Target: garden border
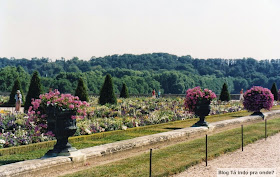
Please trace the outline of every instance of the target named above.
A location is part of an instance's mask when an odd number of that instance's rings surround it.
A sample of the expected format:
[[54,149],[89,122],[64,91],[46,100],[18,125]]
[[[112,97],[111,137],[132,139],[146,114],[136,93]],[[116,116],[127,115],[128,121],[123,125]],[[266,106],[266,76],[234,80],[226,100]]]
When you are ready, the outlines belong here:
[[[165,124],[173,124],[179,122],[177,121],[173,121],[169,122],[158,124],[149,125],[137,127],[129,128],[126,130],[118,130],[95,133],[90,135],[84,135],[69,137],[69,142],[72,143],[86,140],[90,140],[97,139],[95,140],[102,138],[112,135],[120,134],[120,133],[132,131],[139,131],[155,127],[161,126]],[[29,152],[35,150],[39,148],[52,148],[56,142],[56,140],[52,140],[54,141],[47,141],[41,142],[18,146],[5,148],[0,149],[0,156],[6,155],[10,155],[20,153]],[[216,117],[221,115],[219,114],[215,114],[217,115],[211,115],[211,117]],[[233,113],[231,113],[226,113],[222,115],[229,115]],[[183,120],[178,120],[181,121]]]
[[[190,140],[199,137],[220,132],[226,130],[232,129],[240,126],[241,125],[250,124],[263,121],[263,118],[259,116],[246,116],[244,117],[227,120],[216,122],[210,124],[209,128],[205,127],[190,127],[156,134],[144,136],[112,143],[101,145],[83,149],[79,151],[86,155],[86,160],[84,159],[75,160],[75,158],[71,157],[58,157],[45,159],[41,159],[29,160],[6,165],[0,166],[0,176],[29,176],[48,175],[53,176],[58,174],[58,171],[64,171],[70,168],[74,168],[85,164],[91,162],[98,160],[102,161],[112,157],[115,154],[125,154],[131,150],[140,149],[144,152],[154,146],[155,147],[162,143],[173,144],[176,142]],[[280,110],[273,111],[264,113],[266,119],[271,119],[275,118],[280,115]]]

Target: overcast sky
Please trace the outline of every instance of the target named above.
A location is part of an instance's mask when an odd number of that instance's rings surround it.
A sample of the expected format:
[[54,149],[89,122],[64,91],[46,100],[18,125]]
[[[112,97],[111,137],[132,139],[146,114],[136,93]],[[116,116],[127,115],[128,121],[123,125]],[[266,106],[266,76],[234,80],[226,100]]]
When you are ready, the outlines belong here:
[[137,54],[159,52],[164,52],[180,56],[185,55],[190,55],[195,58],[235,58],[252,57],[256,59],[271,59],[280,58],[280,0],[275,0],[0,0],[0,57],[30,58],[35,57],[48,57],[52,59],[58,59],[62,57],[69,59],[75,56],[87,60],[94,56],[98,57],[107,55],[128,53]]

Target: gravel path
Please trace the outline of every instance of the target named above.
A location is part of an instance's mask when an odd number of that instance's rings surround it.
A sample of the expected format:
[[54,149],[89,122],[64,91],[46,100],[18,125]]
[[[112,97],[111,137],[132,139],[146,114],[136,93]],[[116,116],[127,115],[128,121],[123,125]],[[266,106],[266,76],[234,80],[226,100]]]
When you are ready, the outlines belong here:
[[[266,141],[264,139],[260,140],[255,143],[245,146],[243,153],[240,149],[234,152],[223,155],[208,162],[207,168],[204,163],[199,164],[189,168],[185,172],[172,176],[175,177],[217,177],[228,176],[230,177],[235,176],[242,177],[240,176],[257,177],[261,176],[264,177],[280,177],[280,133],[273,136],[268,137]],[[218,168],[258,168],[256,169],[243,169],[249,172],[247,175],[240,175],[236,174],[236,175],[231,174],[229,170],[224,169],[224,171],[228,171],[230,175],[217,175]],[[271,171],[273,175],[250,175],[250,171],[258,170],[259,173],[261,168],[270,168],[274,169],[274,172]],[[238,169],[231,169],[237,171],[241,171]]]

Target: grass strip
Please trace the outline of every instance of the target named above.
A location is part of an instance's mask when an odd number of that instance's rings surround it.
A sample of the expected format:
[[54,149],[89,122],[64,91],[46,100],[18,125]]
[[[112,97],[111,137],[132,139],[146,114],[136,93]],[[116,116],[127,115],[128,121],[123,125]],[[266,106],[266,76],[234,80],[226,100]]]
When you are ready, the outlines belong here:
[[[182,172],[187,168],[201,162],[205,159],[205,137],[191,141],[174,145],[158,150],[154,150],[153,153],[152,176],[166,176]],[[140,177],[149,175],[149,153],[144,153],[144,154],[134,157],[129,158],[105,165],[94,167],[90,169],[78,172],[70,175],[65,175],[68,177],[91,176],[93,177],[98,176],[135,176]],[[241,128],[235,128],[237,129],[230,130],[210,136],[208,136],[208,159],[212,159],[225,153],[234,151],[241,147]],[[264,133],[265,127],[264,122],[249,125],[244,127],[244,145],[255,142],[257,140],[264,138]],[[280,132],[280,118],[267,121],[268,135],[270,136],[279,132]]]

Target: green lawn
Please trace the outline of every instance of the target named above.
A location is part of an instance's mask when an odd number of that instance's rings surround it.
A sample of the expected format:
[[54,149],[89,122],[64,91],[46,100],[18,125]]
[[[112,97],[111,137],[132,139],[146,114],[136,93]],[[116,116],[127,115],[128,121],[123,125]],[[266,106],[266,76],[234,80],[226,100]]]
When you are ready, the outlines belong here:
[[[153,173],[152,176],[166,176],[184,171],[187,168],[195,164],[202,162],[205,158],[205,138],[201,138],[195,140],[170,146],[153,152],[153,164],[152,168]],[[145,153],[141,155],[112,163],[96,167],[69,175],[65,175],[68,177],[91,176],[145,176],[145,177],[149,175],[149,153]],[[208,136],[208,159],[211,159],[227,152],[231,152],[241,147],[241,128],[235,128],[237,129],[230,130],[210,136]],[[264,137],[264,122],[261,122],[246,126],[244,126],[244,145],[246,145]],[[268,135],[270,136],[280,131],[280,118],[267,121]]]

